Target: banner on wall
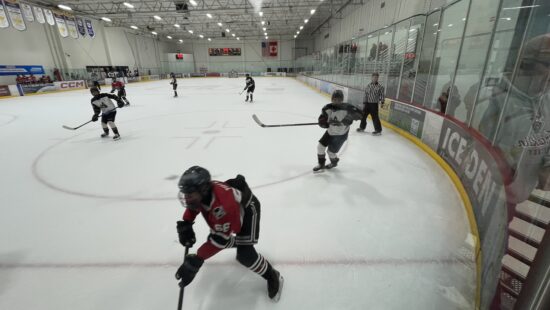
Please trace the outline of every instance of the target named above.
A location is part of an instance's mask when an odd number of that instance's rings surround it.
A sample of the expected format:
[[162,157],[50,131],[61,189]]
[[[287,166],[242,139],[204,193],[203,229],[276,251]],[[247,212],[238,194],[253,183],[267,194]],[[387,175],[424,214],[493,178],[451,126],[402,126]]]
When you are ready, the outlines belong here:
[[269,56],[273,57],[277,57],[278,53],[278,42],[276,41],[273,41],[269,42]]
[[51,10],[49,9],[44,9],[44,14],[46,18],[47,23],[52,26],[55,25],[55,22],[53,14]]
[[36,7],[33,7],[34,13],[35,16],[37,21],[42,24],[46,23],[45,22],[45,18],[43,13],[42,8],[38,7],[34,6]]
[[54,17],[58,27],[59,32],[62,37],[66,37],[70,34],[68,34],[68,30],[65,22],[63,14],[59,12],[53,12]]
[[22,11],[24,16],[27,21],[32,22],[34,21],[34,17],[33,15],[32,8],[29,4],[25,3],[21,3],[21,5]]
[[0,28],[5,28],[9,27],[9,23],[8,20],[3,3],[0,0]]
[[80,36],[78,36],[78,32],[76,26],[76,22],[74,17],[69,15],[65,15],[66,24],[70,35],[72,38],[76,39]]
[[0,76],[9,76],[37,74],[45,74],[45,72],[43,66],[35,65],[0,65]]
[[38,84],[24,85],[18,84],[18,88],[19,86],[24,94],[39,93],[47,92],[56,91],[57,89],[53,83],[45,83],[43,84]]
[[4,0],[5,6],[12,25],[15,29],[22,31],[26,29],[26,25],[24,21],[21,9],[19,4],[17,0]]
[[81,18],[77,17],[76,20],[78,31],[82,37],[86,36],[86,29],[85,29],[83,20]]
[[93,27],[92,21],[89,19],[85,19],[85,24],[88,34],[91,38],[93,38],[95,37],[95,33]]

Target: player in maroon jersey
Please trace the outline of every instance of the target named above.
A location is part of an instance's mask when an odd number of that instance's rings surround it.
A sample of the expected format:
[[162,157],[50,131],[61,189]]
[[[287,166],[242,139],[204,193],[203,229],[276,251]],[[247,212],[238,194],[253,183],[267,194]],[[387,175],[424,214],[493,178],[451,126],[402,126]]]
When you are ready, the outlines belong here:
[[258,241],[260,226],[260,202],[251,191],[242,175],[224,182],[211,180],[210,174],[205,168],[194,166],[184,172],[179,182],[179,199],[186,209],[183,215],[183,221],[177,221],[177,228],[180,244],[190,248],[196,241],[195,234],[192,227],[195,219],[199,214],[203,216],[211,230],[206,242],[199,247],[196,254],[188,254],[176,274],[176,279],[181,279],[180,286],[187,286],[194,278],[204,261],[224,249],[236,247],[237,251],[236,259],[244,266],[261,276],[267,281],[268,295],[274,302],[279,301],[284,279],[262,255],[257,253],[254,246]]
[[112,93],[116,90],[118,90],[117,95],[119,97],[124,101],[126,106],[130,105],[130,102],[127,100],[126,95],[125,86],[123,82],[119,81],[114,81],[112,84],[112,88],[111,93]]

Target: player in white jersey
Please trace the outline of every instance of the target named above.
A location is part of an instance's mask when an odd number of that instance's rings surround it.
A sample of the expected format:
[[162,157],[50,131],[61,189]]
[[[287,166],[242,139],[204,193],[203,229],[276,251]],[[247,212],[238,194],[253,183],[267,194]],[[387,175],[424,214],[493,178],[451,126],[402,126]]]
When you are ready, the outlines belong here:
[[92,117],[93,122],[97,121],[101,111],[101,123],[104,133],[100,136],[104,138],[109,136],[109,127],[111,128],[114,134],[113,139],[116,140],[120,139],[120,135],[117,128],[115,124],[116,111],[116,107],[111,100],[111,99],[116,101],[119,108],[121,108],[124,106],[124,102],[120,98],[115,95],[106,93],[102,93],[95,87],[91,87],[90,91],[93,96],[91,103],[93,108],[94,114]]
[[[324,106],[321,114],[318,119],[319,127],[328,128],[320,140],[317,148],[318,160],[318,165],[313,168],[314,173],[325,168],[330,169],[336,167],[339,161],[337,154],[344,143],[347,140],[350,126],[354,120],[360,120],[362,115],[361,111],[352,105],[343,102],[344,96],[342,90],[335,90],[332,95],[332,102]],[[331,163],[325,166],[326,158],[325,153],[328,153]]]

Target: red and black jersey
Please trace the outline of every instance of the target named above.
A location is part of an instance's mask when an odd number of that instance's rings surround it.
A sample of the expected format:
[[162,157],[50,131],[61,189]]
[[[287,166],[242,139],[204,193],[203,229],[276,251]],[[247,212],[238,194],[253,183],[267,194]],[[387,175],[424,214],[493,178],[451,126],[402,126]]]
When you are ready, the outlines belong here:
[[124,89],[125,86],[123,82],[119,81],[116,81],[112,83],[112,91],[114,91],[116,89]]
[[217,181],[212,181],[211,192],[211,200],[208,206],[204,205],[200,211],[194,211],[190,209],[186,209],[183,216],[183,221],[193,222],[200,212],[211,229],[211,232],[207,241],[198,248],[197,255],[203,259],[207,259],[225,248],[229,248],[233,247],[235,240],[234,234],[240,233],[244,214],[244,210],[241,205],[242,195],[241,191],[230,186],[225,183]]

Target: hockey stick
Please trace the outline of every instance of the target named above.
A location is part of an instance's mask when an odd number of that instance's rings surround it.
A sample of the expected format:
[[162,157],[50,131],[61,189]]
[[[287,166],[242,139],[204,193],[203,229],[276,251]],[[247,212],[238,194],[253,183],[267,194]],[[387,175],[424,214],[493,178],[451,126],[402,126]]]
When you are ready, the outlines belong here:
[[[76,130],[82,127],[91,122],[93,121],[91,120],[89,121],[88,121],[76,127],[71,127],[64,125],[61,126],[65,129],[72,130]],[[116,106],[112,111],[116,110],[117,108]],[[98,119],[101,116],[103,115],[98,115]]]
[[254,114],[253,113],[252,117],[257,124],[262,127],[286,127],[297,126],[301,126],[318,125],[318,123],[297,123],[283,124],[271,125],[267,125],[261,122],[258,117]]
[[242,94],[246,89],[242,91],[238,94],[241,95],[242,95]]
[[[182,310],[183,301],[184,293],[184,286],[180,285],[179,299],[178,302],[178,310]],[[186,246],[185,249],[185,254],[184,261],[185,263],[185,258],[188,254],[189,250],[189,247]]]

